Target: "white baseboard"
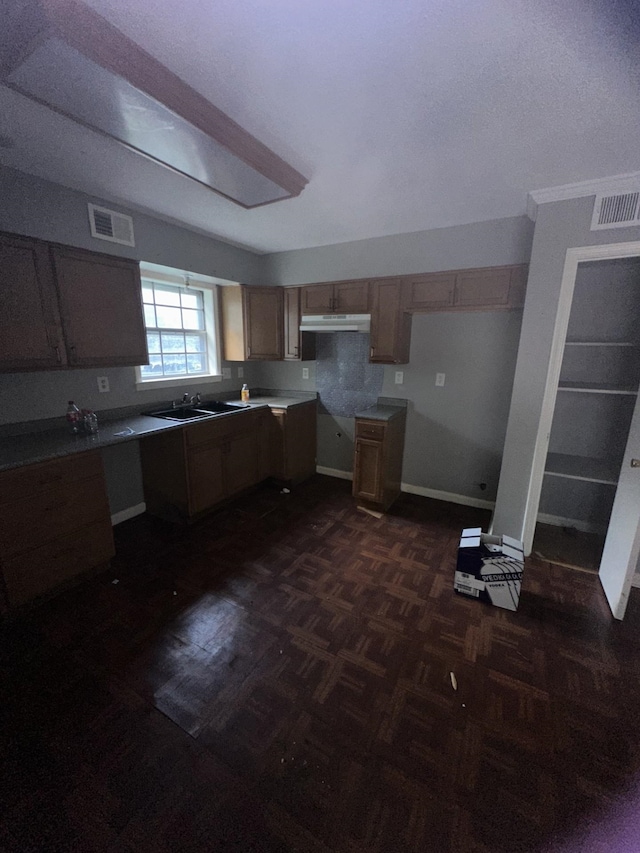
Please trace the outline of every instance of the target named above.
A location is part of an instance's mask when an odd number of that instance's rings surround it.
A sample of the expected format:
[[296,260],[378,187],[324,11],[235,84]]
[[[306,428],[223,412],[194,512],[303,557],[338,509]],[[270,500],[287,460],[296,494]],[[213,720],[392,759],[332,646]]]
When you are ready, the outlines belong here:
[[592,533],[596,533],[600,535],[606,535],[607,531],[606,527],[588,522],[542,513],[537,514],[537,522],[564,527],[571,527],[581,532]]
[[317,466],[316,471],[317,473],[342,479],[349,480],[353,480],[353,473],[349,471],[345,471],[338,469],[329,468],[321,466]]
[[142,502],[134,506],[125,509],[111,515],[111,519],[112,527],[127,520],[143,513],[146,511],[146,503]]
[[447,492],[439,490],[402,483],[400,489],[404,492],[447,502],[479,508],[490,509],[494,508],[496,502],[459,494]]

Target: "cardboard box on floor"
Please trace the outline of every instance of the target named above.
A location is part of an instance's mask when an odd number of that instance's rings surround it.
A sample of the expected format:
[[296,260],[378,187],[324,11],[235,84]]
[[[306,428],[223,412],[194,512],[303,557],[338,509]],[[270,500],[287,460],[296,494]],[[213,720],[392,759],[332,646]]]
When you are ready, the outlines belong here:
[[518,608],[524,564],[523,543],[508,536],[496,536],[482,533],[481,528],[463,529],[459,545],[454,584],[455,592],[480,599],[502,608],[514,611]]

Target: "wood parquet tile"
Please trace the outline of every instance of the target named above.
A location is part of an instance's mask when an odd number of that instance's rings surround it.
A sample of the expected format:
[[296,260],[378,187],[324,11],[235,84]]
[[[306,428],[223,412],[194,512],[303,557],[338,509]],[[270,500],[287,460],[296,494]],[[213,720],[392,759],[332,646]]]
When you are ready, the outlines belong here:
[[487,525],[488,513],[405,495],[381,520],[356,510],[346,483],[318,476],[288,495],[266,487],[185,530],[143,516],[116,527],[117,553],[110,570],[1,626],[0,642],[0,737],[1,781],[0,850],[10,853],[193,853],[203,851],[253,853],[405,853],[588,853],[640,851],[640,621],[640,599],[634,590],[625,623],[612,621],[596,576],[528,559],[520,608],[514,615],[456,595],[451,588],[460,528]]

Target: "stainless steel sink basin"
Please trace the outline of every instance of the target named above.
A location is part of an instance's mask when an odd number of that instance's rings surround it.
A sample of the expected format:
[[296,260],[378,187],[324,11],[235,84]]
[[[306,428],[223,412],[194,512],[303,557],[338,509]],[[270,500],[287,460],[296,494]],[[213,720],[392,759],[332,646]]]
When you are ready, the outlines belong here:
[[213,403],[202,404],[198,407],[180,406],[173,408],[161,410],[144,412],[143,414],[164,419],[176,421],[191,421],[205,419],[219,415],[241,410],[248,407],[243,405],[232,404],[216,401],[211,402]]

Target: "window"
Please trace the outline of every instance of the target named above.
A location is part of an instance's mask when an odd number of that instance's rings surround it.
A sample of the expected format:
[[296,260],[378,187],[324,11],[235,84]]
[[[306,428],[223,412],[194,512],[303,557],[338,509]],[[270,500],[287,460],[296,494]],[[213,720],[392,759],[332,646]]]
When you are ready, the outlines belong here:
[[156,274],[153,270],[142,268],[142,296],[150,364],[138,367],[138,387],[148,387],[156,383],[182,385],[219,377],[219,363],[214,294],[214,285],[199,281],[193,282],[195,276],[185,275],[172,271]]

